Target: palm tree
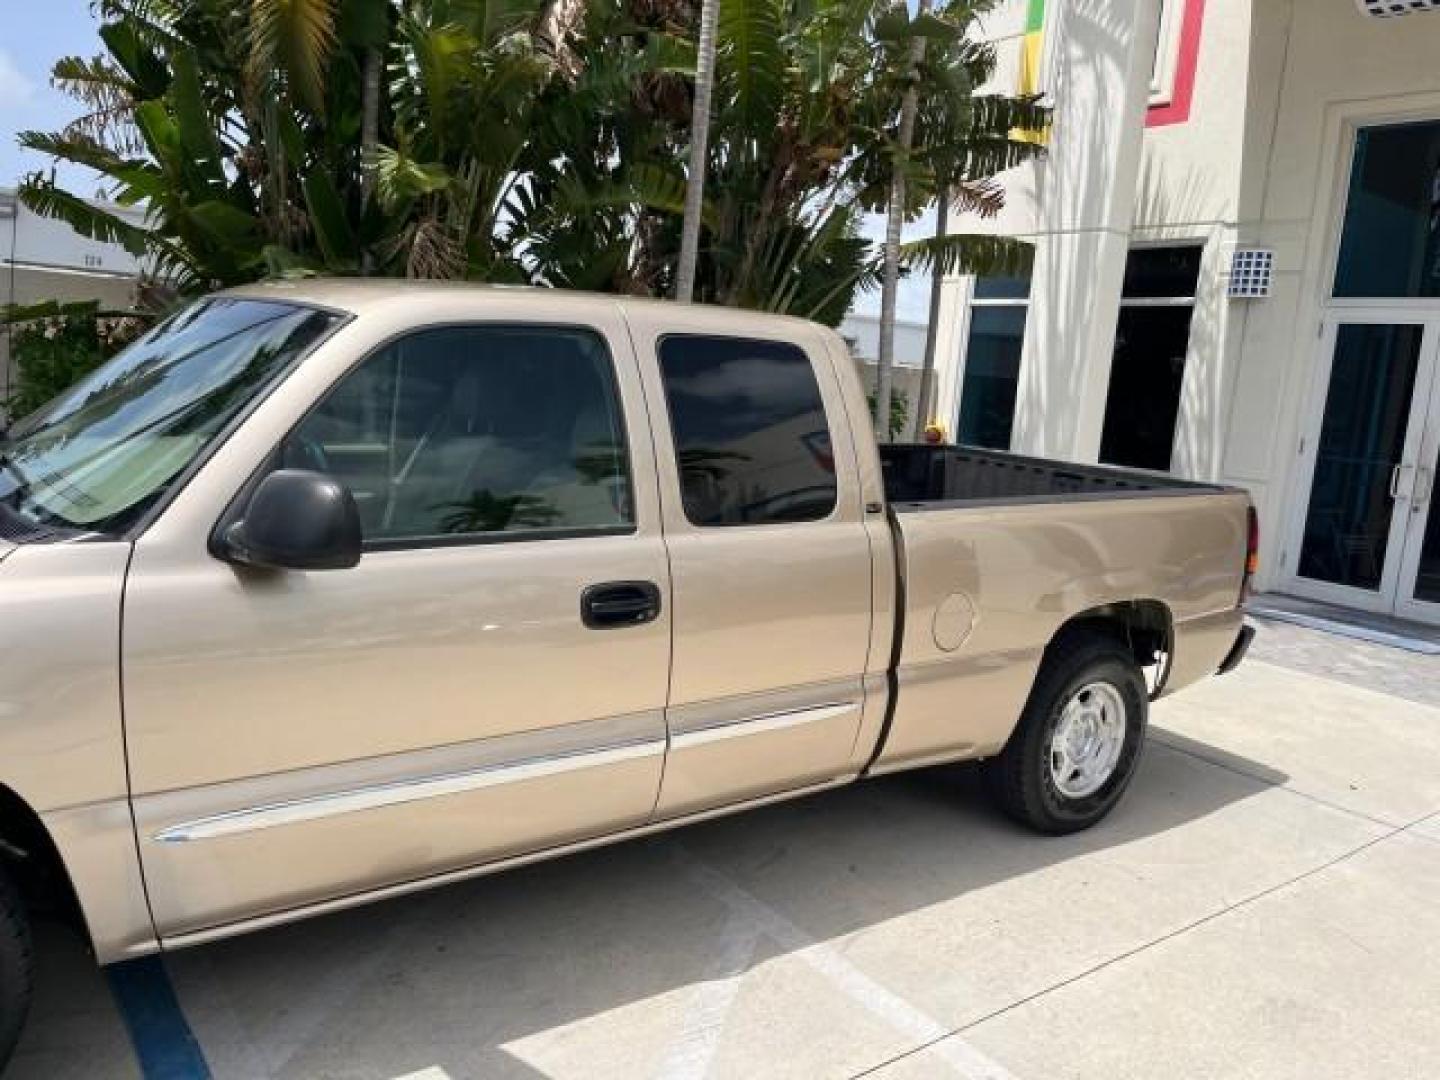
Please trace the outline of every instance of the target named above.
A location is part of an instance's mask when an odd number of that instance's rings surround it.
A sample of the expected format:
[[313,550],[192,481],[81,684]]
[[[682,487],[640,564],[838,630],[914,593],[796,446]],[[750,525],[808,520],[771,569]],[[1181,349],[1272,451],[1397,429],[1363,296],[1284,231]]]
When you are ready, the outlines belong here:
[[970,96],[966,110],[938,106],[923,96],[917,114],[918,142],[936,190],[936,220],[932,238],[906,245],[902,252],[911,266],[930,269],[930,301],[919,390],[914,415],[916,435],[933,419],[933,382],[943,276],[960,271],[1014,275],[1028,272],[1032,248],[1001,237],[949,233],[950,212],[955,208],[980,218],[996,215],[1004,205],[1004,190],[993,177],[1043,153],[1043,136],[1048,130],[1049,112],[1036,98],[972,93],[972,89],[990,81],[995,70],[994,50],[966,35],[949,39],[931,39],[927,79],[955,79],[957,88]]
[[[961,207],[995,201],[982,182],[1012,161],[1000,122],[1036,127],[1033,104],[974,96],[989,54],[961,42],[978,0],[957,0],[915,20],[882,0],[715,0],[713,78],[699,79],[694,0],[250,0],[242,6],[226,0],[99,0],[107,57],[57,63],[55,77],[85,103],[85,115],[58,134],[25,133],[24,144],[100,172],[119,201],[148,207],[150,228],[141,230],[35,175],[21,189],[26,203],[90,235],[127,244],[179,290],[197,292],[266,276],[330,272],[475,279],[664,296],[677,292],[677,252],[694,249],[693,296],[698,300],[797,314],[836,325],[857,291],[878,281],[881,260],[859,228],[863,215],[894,204],[913,217],[947,169]],[[1002,250],[998,242],[946,236],[899,249],[904,265],[974,265]],[[901,85],[919,89],[910,154],[892,153]],[[697,137],[691,125],[704,85],[712,86],[709,130]],[[920,38],[929,41],[917,78],[906,79],[907,59]],[[903,164],[904,199],[892,200],[894,174]],[[688,174],[678,160],[687,149],[696,158]]]
[[705,175],[708,167],[707,154],[711,101],[714,85],[715,37],[721,0],[702,0],[691,130],[691,141],[675,298],[688,303],[692,299],[699,246]]
[[[875,421],[877,432],[884,439],[886,422],[890,412],[901,237],[906,208],[906,172],[913,141],[919,94],[919,67],[925,56],[926,38],[917,34],[911,40],[902,102],[882,253],[883,261],[881,307],[877,356],[877,375]],[[931,11],[932,0],[918,0],[918,15],[923,16]],[[903,0],[896,7],[901,14],[907,11]]]
[[[937,347],[937,333],[943,289],[944,276],[938,266],[932,269],[926,331],[919,382],[913,418],[913,436],[920,437],[930,422],[933,406],[933,382]],[[936,203],[936,221],[933,237],[940,241],[948,235],[949,212],[952,194],[947,184],[941,187]]]

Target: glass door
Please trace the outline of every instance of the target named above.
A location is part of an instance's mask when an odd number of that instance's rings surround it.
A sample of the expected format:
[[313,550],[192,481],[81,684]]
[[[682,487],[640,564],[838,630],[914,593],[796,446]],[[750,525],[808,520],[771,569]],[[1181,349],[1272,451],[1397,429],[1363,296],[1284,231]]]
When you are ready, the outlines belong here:
[[1299,492],[1284,562],[1290,591],[1318,599],[1408,618],[1440,622],[1440,513],[1431,514],[1440,450],[1440,204],[1440,119],[1362,126],[1355,133],[1334,274],[1317,366],[1315,395],[1301,447],[1300,475],[1309,486]]
[[1440,624],[1440,513],[1435,510],[1437,471],[1440,466],[1440,374],[1433,381],[1424,428],[1413,477],[1404,493],[1405,544],[1400,576],[1400,592],[1396,612],[1403,617]]
[[[1292,588],[1306,596],[1375,611],[1396,611],[1408,595],[1405,576],[1414,566],[1435,564],[1416,555],[1426,545],[1411,539],[1425,515],[1412,512],[1427,477],[1433,486],[1434,453],[1421,469],[1440,334],[1440,318],[1418,316],[1413,322],[1386,312],[1356,312],[1338,315],[1326,322],[1322,337],[1323,394],[1302,449],[1310,481],[1292,567]],[[1440,556],[1440,540],[1431,549]]]

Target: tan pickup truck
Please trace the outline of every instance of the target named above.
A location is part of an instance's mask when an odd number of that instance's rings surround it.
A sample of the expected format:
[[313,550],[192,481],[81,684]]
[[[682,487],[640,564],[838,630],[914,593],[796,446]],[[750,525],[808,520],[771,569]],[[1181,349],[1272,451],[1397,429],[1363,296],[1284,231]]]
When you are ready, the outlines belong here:
[[1240,610],[1255,552],[1254,516],[1245,493],[1158,477],[943,446],[875,446],[863,391],[840,337],[809,322],[722,309],[530,290],[336,281],[272,285],[215,295],[177,314],[54,403],[11,428],[0,452],[0,1052],[13,1047],[30,989],[26,901],[72,902],[101,964],[206,941],[879,775],[948,761],[979,758],[1000,808],[1039,830],[1060,833],[1094,824],[1119,800],[1141,757],[1149,699],[1235,665],[1250,641]]

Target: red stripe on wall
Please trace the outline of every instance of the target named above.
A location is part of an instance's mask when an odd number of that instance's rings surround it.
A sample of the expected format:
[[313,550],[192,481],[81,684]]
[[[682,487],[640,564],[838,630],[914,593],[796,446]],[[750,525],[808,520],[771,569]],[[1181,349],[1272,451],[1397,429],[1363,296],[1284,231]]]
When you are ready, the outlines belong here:
[[1185,0],[1185,5],[1171,102],[1151,107],[1147,113],[1146,127],[1156,127],[1184,123],[1190,118],[1205,9],[1205,0]]

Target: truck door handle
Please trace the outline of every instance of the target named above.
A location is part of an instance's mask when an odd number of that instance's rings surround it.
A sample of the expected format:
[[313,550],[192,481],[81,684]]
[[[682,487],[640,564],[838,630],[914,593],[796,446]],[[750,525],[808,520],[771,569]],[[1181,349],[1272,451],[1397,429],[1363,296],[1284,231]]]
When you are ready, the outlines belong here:
[[586,588],[581,597],[581,614],[584,625],[592,629],[607,629],[641,625],[653,621],[661,613],[661,595],[657,584],[645,581],[621,581],[596,584]]
[[1393,466],[1389,488],[1389,497],[1393,500],[1399,500],[1400,496],[1400,489],[1405,472],[1411,469],[1411,465],[1403,463],[1398,463]]

